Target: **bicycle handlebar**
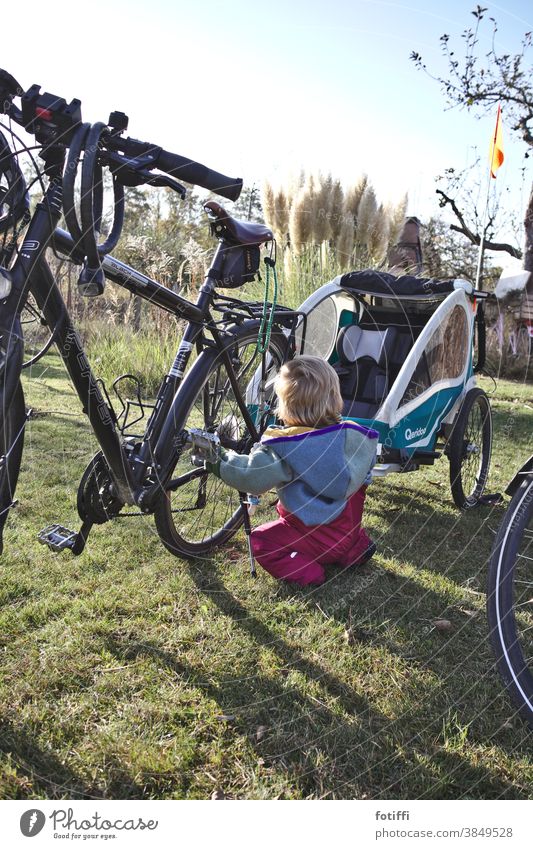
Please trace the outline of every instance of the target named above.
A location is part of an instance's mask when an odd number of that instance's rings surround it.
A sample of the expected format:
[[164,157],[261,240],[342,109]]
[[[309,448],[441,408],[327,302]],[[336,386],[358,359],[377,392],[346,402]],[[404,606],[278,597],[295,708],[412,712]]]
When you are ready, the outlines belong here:
[[148,155],[153,158],[153,166],[173,177],[206,189],[233,201],[239,197],[244,181],[240,178],[232,178],[186,157],[165,150],[148,142],[143,142],[132,138],[120,139],[113,139],[115,145],[124,151],[126,156],[134,158]]
[[[57,131],[57,141],[68,147],[77,129],[81,124],[81,105],[79,100],[73,100],[69,106],[65,100],[45,92],[41,95],[39,86],[33,85],[25,94],[16,81],[8,72],[0,68],[0,94],[5,102],[0,104],[0,110],[9,113],[16,122],[24,126],[30,132],[38,136],[41,130]],[[149,153],[152,159],[151,168],[155,167],[171,176],[214,192],[234,202],[239,197],[243,183],[242,178],[233,178],[211,169],[191,159],[165,150],[154,144],[133,139],[120,137],[121,130],[126,127],[128,119],[120,113],[113,113],[113,116],[121,116],[122,123],[118,134],[111,131],[108,140],[103,136],[100,142],[106,147],[106,141],[110,142],[109,146],[110,150],[123,150],[129,158]],[[22,111],[12,103],[12,97],[21,95]],[[51,141],[49,134],[45,142]]]
[[158,158],[157,167],[171,176],[176,177],[214,192],[232,201],[238,200],[244,181],[240,178],[231,178],[213,170],[199,163],[168,151],[162,150]]
[[492,292],[485,291],[481,290],[477,290],[473,289],[472,296],[480,300],[489,300],[496,301],[498,297]]

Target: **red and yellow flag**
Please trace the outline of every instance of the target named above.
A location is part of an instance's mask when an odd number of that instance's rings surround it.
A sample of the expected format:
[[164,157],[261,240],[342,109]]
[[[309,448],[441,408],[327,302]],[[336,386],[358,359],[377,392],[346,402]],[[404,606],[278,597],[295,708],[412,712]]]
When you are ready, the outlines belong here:
[[492,178],[496,178],[496,172],[502,164],[504,160],[503,143],[501,119],[501,106],[498,104],[496,123],[493,140],[491,145],[490,156],[490,173]]

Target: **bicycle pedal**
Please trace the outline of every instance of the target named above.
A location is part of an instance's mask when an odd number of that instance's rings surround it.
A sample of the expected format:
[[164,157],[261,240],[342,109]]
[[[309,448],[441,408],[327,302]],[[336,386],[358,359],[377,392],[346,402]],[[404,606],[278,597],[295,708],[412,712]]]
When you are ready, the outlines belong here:
[[65,549],[73,549],[77,541],[78,533],[58,524],[52,524],[41,530],[38,534],[38,541],[42,544],[48,545],[49,548],[54,551],[61,551]]

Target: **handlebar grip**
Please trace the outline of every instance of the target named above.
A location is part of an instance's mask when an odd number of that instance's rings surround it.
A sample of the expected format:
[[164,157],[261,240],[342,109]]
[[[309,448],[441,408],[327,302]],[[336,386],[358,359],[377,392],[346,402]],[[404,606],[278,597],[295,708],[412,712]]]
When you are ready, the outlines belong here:
[[235,201],[239,197],[244,181],[240,178],[232,178],[212,170],[201,164],[182,156],[161,149],[157,162],[158,168],[173,177],[209,190],[229,200]]
[[483,291],[474,289],[472,295],[476,298],[480,300],[497,301],[498,299],[494,292]]

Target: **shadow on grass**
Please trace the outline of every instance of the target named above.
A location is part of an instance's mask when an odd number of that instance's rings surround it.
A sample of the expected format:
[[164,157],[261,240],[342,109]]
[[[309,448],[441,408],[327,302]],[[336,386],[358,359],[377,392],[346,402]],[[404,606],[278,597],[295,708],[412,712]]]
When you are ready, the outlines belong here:
[[[16,727],[7,721],[0,721],[0,751],[11,758],[11,766],[16,768],[18,779],[10,782],[13,788],[12,794],[3,798],[16,799],[45,797],[50,799],[69,798],[102,798],[102,795],[95,786],[88,784],[64,763],[55,756],[52,750],[45,749],[37,745],[31,732],[21,727]],[[132,779],[128,777],[128,784],[133,785]],[[21,776],[28,780],[20,780]],[[136,788],[140,794],[140,788]]]
[[[193,666],[151,642],[132,643],[109,641],[106,647],[122,661],[148,657],[170,670],[189,685],[198,688],[217,704],[221,714],[235,720],[235,728],[256,750],[258,762],[268,770],[279,774],[290,798],[325,797],[338,795],[336,790],[348,785],[348,797],[358,798],[368,796],[370,788],[377,794],[381,778],[367,770],[366,752],[369,735],[388,728],[389,722],[386,716],[371,708],[367,700],[282,640],[249,612],[217,581],[209,586],[217,595],[217,603],[224,614],[232,617],[256,643],[266,646],[283,662],[276,675],[268,676],[253,671],[250,676],[233,676],[229,667],[226,676],[222,677]],[[399,775],[408,768],[389,733],[380,740],[377,759],[393,763]],[[312,682],[318,683],[332,699],[353,715],[353,722],[349,722],[331,710],[325,702],[308,691]],[[296,673],[304,677],[298,688],[286,683],[287,676]]]
[[[106,647],[122,661],[148,655],[188,683],[204,691],[219,707],[222,714],[234,714],[237,729],[256,750],[258,758],[301,798],[512,798],[520,795],[511,782],[470,761],[463,754],[446,752],[436,741],[441,724],[442,704],[434,703],[434,714],[421,734],[412,716],[387,715],[372,705],[369,699],[275,633],[228,590],[213,567],[207,575],[203,565],[202,572],[192,564],[189,571],[197,587],[258,646],[262,646],[275,655],[281,666],[270,676],[251,667],[250,676],[234,675],[229,666],[223,675],[194,666],[154,643],[108,640]],[[304,599],[311,605],[311,596],[303,592]],[[429,697],[425,710],[433,710]],[[382,687],[389,687],[385,674]],[[257,728],[264,729],[259,740]]]
[[475,546],[475,560],[479,561],[481,553],[485,561],[490,554],[493,541],[493,533],[501,521],[506,505],[483,505],[473,510],[466,511],[438,509],[447,505],[445,501],[426,492],[408,491],[396,489],[390,498],[383,498],[372,503],[371,499],[367,500],[368,516],[381,518],[384,530],[381,536],[378,529],[376,542],[387,541],[393,556],[401,558],[406,557],[416,566],[446,575],[453,569],[454,573],[463,565],[464,580],[471,578],[471,546]]
[[[495,660],[490,645],[485,610],[486,570],[494,536],[488,530],[498,526],[505,507],[497,506],[454,514],[433,510],[424,532],[417,536],[403,528],[400,535],[388,524],[398,516],[395,508],[380,511],[387,520],[383,543],[392,535],[398,548],[391,565],[380,566],[377,559],[363,567],[330,574],[330,582],[326,584],[316,601],[322,614],[350,628],[354,642],[381,648],[407,662],[410,670],[428,670],[441,682],[442,692],[434,696],[429,693],[424,698],[426,712],[432,710],[436,719],[452,709],[457,725],[468,730],[469,740],[487,747],[495,737],[495,745],[512,757],[528,754],[533,732],[523,723],[517,722],[513,734],[502,733],[502,725],[517,714],[505,696],[504,686],[495,671]],[[395,502],[410,505],[413,499],[396,495]],[[477,572],[472,571],[472,559],[478,563]],[[444,630],[436,626],[440,619]],[[428,540],[428,525],[432,531]]]

